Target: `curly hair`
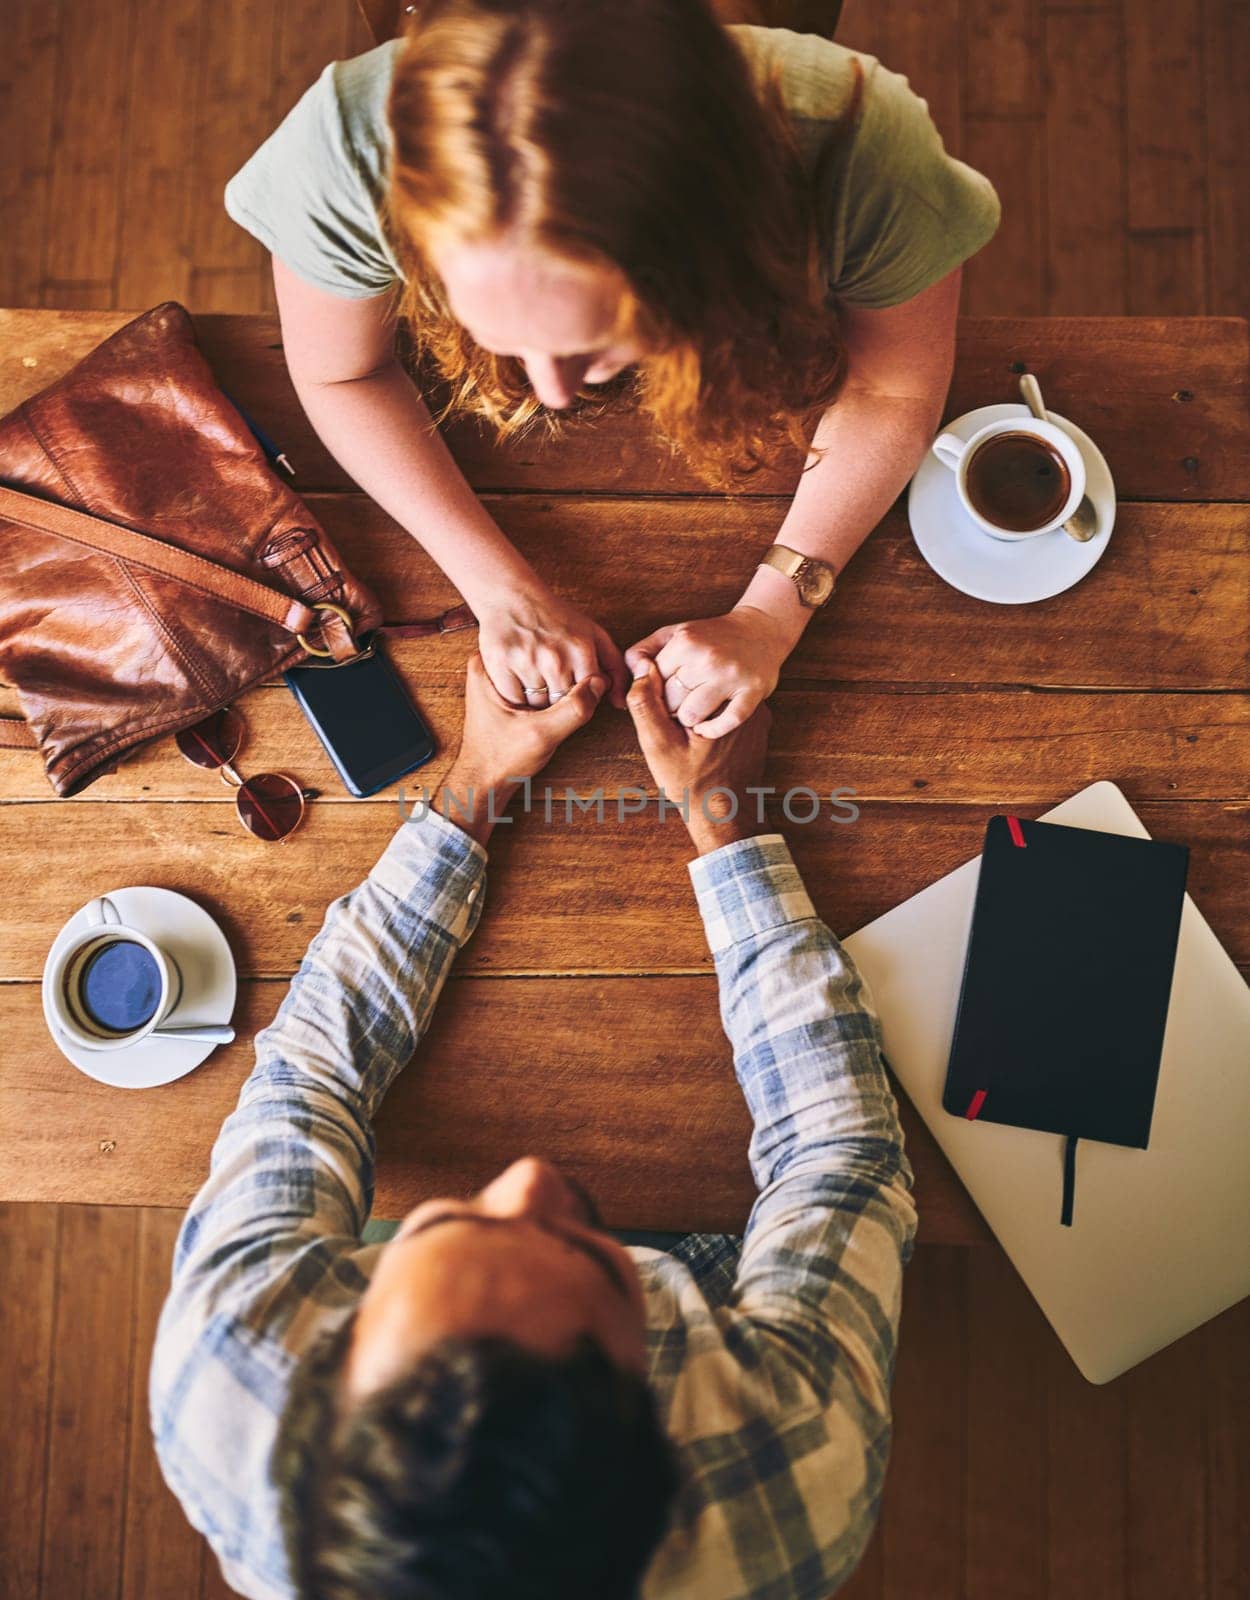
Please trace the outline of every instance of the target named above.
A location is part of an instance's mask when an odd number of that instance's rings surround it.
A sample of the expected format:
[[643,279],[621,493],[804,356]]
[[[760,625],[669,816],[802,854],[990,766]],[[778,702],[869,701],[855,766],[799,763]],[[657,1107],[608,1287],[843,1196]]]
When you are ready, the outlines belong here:
[[340,1378],[356,1320],[354,1311],[341,1326],[322,1338],[300,1362],[282,1421],[273,1464],[283,1487],[283,1537],[300,1600],[616,1600],[632,1596],[664,1531],[678,1479],[675,1453],[658,1420],[651,1391],[643,1378],[619,1368],[588,1338],[563,1360],[544,1359],[505,1339],[445,1340],[427,1350],[405,1375],[356,1404],[344,1400]]
[[[862,82],[857,60],[852,98],[809,175],[782,96],[780,62],[758,90],[742,48],[705,0],[426,0],[416,7],[395,66],[388,105],[393,157],[380,220],[404,271],[395,310],[417,360],[427,356],[448,390],[437,421],[462,413],[486,418],[504,439],[544,424],[549,438],[560,438],[570,419],[589,419],[626,402],[648,416],[659,442],[716,490],[729,490],[791,448],[824,453],[808,441],[821,412],[836,399],[846,380],[847,356],[826,278],[824,213],[812,200],[843,129],[855,118]],[[643,354],[607,384],[584,384],[565,417],[548,410],[534,396],[520,360],[481,349],[452,314],[430,251],[435,241],[477,242],[509,232],[561,260],[612,270],[626,282],[616,333]]]

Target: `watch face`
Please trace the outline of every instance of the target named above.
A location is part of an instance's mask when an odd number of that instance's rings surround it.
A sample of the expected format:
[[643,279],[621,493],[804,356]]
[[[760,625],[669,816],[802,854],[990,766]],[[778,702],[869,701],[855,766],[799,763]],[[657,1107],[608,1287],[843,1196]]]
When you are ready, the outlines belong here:
[[832,595],[835,584],[835,574],[826,564],[808,559],[798,574],[799,591],[804,603],[813,608],[822,606]]

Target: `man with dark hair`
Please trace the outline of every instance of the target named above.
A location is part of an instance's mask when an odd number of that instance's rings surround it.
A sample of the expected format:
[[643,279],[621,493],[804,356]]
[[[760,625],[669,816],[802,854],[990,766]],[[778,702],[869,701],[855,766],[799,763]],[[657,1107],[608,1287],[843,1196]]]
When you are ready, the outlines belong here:
[[520,780],[538,775],[560,742],[590,719],[606,683],[592,676],[541,712],[508,706],[475,656],[469,665],[463,744],[443,787],[457,806],[413,813],[359,887],[331,904],[273,1023],[256,1035],[257,1063],[213,1149],[209,1177],[183,1221],[154,1351],[149,1400],[162,1472],[239,1593],[267,1600],[625,1600],[636,1593],[696,1600],[822,1600],[854,1569],[875,1522],[890,1441],[889,1394],[904,1267],[914,1244],[912,1177],[882,1060],[880,1029],[853,964],[814,911],[782,838],[746,821],[745,793],[763,774],[768,708],[719,741],[700,739],[669,714],[657,669],[644,660],[628,697],[641,748],[662,792],[688,798],[694,887],[717,968],[723,1019],[755,1126],[749,1155],[760,1192],[743,1238],[689,1235],[668,1251],[624,1246],[605,1231],[587,1194],[542,1160],[519,1160],[473,1197],[421,1203],[384,1245],[361,1241],[373,1196],[374,1113],[426,1028],[450,965],[480,916],[487,838]]

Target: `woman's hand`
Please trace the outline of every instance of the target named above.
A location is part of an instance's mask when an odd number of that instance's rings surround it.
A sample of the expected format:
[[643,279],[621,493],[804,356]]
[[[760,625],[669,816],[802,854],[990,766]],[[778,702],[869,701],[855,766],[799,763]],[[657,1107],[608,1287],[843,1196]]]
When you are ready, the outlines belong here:
[[611,703],[624,708],[628,674],[620,650],[604,629],[577,608],[541,588],[510,592],[497,604],[478,605],[479,649],[491,682],[503,699],[516,706],[538,710],[554,703],[576,684],[598,673],[608,681]]
[[665,704],[679,722],[705,738],[715,739],[741,726],[776,687],[780,668],[796,641],[793,631],[766,610],[743,603],[721,616],[661,627],[626,651],[625,660],[634,673],[645,658],[654,659],[664,682]]

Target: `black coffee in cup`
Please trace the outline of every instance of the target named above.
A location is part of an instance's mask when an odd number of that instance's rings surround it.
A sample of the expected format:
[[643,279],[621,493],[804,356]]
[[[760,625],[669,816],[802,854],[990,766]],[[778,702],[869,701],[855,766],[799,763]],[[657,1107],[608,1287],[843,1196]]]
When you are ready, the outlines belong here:
[[100,944],[87,958],[77,978],[78,997],[86,1019],[102,1031],[124,1034],[140,1029],[154,1016],[160,1003],[162,984],[161,970],[149,950],[132,940],[119,938]]
[[1043,527],[1059,515],[1071,492],[1071,478],[1067,465],[1057,450],[1045,439],[1025,431],[1008,431],[991,436],[975,450],[966,467],[965,482],[968,500],[984,520],[1009,532],[1027,532]]

